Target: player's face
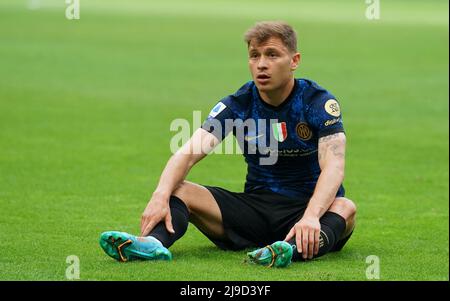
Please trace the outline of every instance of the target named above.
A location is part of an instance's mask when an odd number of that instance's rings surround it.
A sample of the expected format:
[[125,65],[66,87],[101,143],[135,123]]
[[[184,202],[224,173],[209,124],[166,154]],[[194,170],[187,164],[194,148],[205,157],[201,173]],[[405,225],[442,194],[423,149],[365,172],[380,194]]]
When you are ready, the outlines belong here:
[[279,38],[273,37],[260,44],[256,44],[253,40],[251,41],[248,49],[249,57],[249,67],[252,74],[252,77],[259,91],[265,93],[281,89],[292,79],[294,70],[297,68],[300,56],[300,54],[290,52]]

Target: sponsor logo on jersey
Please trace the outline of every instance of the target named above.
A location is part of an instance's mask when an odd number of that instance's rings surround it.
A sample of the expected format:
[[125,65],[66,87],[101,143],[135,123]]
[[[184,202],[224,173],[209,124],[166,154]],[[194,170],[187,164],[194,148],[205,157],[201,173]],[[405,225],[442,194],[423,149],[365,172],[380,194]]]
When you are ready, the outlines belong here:
[[324,124],[325,126],[329,126],[334,124],[340,121],[340,118],[334,118],[336,119],[327,120]]
[[282,122],[280,123],[273,123],[272,126],[274,136],[277,141],[282,142],[287,138],[287,131],[286,122]]
[[269,148],[269,152],[273,154],[276,153],[277,153],[278,156],[285,157],[291,157],[308,156],[318,152],[318,150],[316,149],[284,149],[280,150],[274,149]]
[[213,117],[213,118],[215,117],[223,111],[226,107],[226,105],[221,102],[219,102],[211,111],[209,114],[209,117]]
[[296,129],[297,134],[300,139],[306,141],[312,138],[312,132],[306,123],[302,122],[301,122],[297,124]]
[[261,135],[254,136],[250,136],[248,135],[244,137],[244,140],[247,141],[251,141],[255,140],[260,137],[264,136],[264,134],[259,134]]
[[338,102],[334,99],[329,99],[325,104],[324,109],[325,107],[326,112],[332,116],[337,117],[341,116],[340,115],[340,108]]

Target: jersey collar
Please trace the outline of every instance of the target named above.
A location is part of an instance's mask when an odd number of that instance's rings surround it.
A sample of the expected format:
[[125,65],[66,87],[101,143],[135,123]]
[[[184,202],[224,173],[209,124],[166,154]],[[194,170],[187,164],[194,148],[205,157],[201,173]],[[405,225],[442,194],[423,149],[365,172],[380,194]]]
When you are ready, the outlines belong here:
[[276,106],[274,106],[265,102],[261,97],[257,88],[255,84],[254,86],[254,90],[255,88],[257,98],[261,104],[267,108],[275,111],[279,111],[280,110],[290,103],[294,97],[296,91],[299,85],[298,82],[298,80],[294,78],[294,85],[292,89],[292,90],[288,96],[280,105]]

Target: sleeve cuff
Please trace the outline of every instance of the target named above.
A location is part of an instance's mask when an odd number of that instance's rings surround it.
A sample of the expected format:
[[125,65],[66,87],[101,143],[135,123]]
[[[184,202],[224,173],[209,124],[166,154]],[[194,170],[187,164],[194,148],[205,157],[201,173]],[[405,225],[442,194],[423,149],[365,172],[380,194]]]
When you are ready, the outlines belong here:
[[337,127],[339,128],[327,128],[320,131],[318,135],[319,137],[317,138],[320,138],[331,135],[333,134],[342,132],[345,133],[344,129],[341,127]]

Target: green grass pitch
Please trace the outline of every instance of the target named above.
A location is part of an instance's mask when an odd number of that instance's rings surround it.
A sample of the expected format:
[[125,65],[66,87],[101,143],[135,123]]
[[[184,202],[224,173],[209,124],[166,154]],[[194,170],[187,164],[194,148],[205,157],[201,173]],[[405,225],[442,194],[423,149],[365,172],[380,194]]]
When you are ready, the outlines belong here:
[[[64,1],[42,1],[39,9],[27,9],[27,1],[2,0],[0,4],[0,247],[0,280],[66,280],[67,256],[76,255],[80,260],[80,280],[366,280],[367,256],[376,254],[380,261],[380,280],[449,280],[449,275],[448,62],[448,1],[381,1],[380,20],[365,19],[366,3],[362,1],[199,1],[81,1],[81,20],[66,20]],[[204,117],[219,99],[233,92],[250,78],[242,34],[257,20],[282,19],[291,23],[298,31],[302,62],[295,76],[311,78],[331,91],[340,99],[348,139],[345,187],[348,195],[358,206],[357,229],[342,252],[327,255],[311,262],[293,264],[285,269],[269,269],[244,263],[245,253],[220,251],[192,225],[183,239],[173,246],[174,261],[118,263],[105,255],[97,243],[100,233],[107,230],[119,230],[138,234],[140,216],[170,155],[169,142],[174,133],[169,130],[170,122],[178,117],[192,120],[192,110],[201,110]],[[240,155],[211,155],[193,169],[187,179],[202,184],[221,186],[236,191],[242,190],[246,167]]]

